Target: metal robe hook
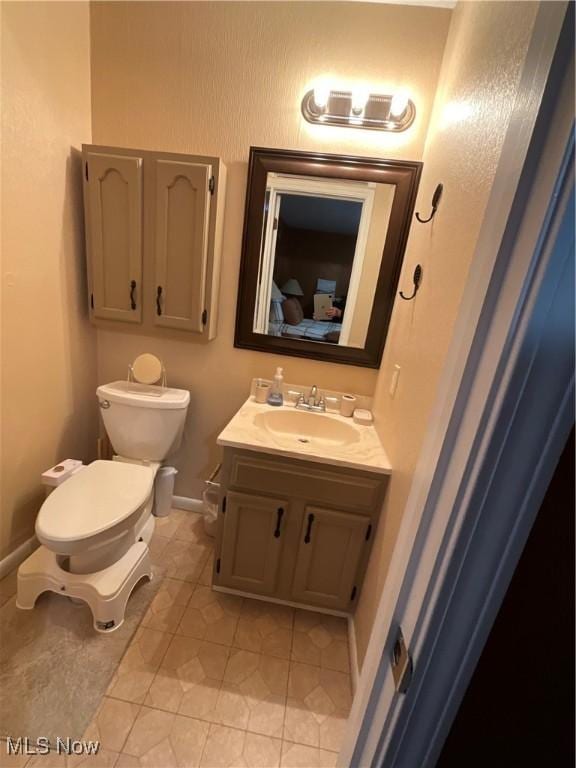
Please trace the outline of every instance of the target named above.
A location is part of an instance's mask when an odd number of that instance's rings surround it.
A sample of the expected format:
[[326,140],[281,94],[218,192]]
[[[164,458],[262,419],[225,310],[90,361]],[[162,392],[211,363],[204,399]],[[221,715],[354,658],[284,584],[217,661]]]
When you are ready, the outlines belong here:
[[417,292],[420,286],[422,277],[422,268],[420,264],[418,264],[415,269],[413,275],[413,282],[414,286],[413,293],[409,296],[404,295],[402,291],[399,292],[400,297],[405,300],[409,301],[415,298]]
[[443,190],[443,184],[438,184],[434,192],[432,199],[432,211],[430,216],[426,219],[421,218],[419,212],[416,212],[415,216],[420,223],[426,223],[432,220],[436,212],[442,196]]

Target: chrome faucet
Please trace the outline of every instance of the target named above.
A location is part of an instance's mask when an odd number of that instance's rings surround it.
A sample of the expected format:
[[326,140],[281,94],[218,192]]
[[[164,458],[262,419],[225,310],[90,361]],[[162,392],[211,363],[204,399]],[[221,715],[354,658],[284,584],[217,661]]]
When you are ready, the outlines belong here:
[[316,385],[313,385],[310,390],[309,394],[307,398],[302,393],[299,397],[296,403],[296,409],[306,410],[316,412],[325,412],[326,408],[324,397],[318,394],[318,389]]

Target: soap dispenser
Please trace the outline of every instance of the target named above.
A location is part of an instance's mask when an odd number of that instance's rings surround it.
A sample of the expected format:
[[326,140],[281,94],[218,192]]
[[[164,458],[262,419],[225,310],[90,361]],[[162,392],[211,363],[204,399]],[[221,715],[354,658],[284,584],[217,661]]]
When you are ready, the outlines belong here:
[[276,370],[270,392],[267,399],[267,403],[272,406],[279,406],[283,405],[283,395],[282,391],[283,379],[283,368],[279,367]]

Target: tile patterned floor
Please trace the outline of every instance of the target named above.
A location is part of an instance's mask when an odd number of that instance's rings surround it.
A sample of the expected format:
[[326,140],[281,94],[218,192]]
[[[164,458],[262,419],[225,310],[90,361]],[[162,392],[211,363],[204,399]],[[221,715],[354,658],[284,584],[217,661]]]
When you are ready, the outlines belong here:
[[[85,768],[221,768],[328,768],[335,765],[352,699],[346,621],[338,618],[214,592],[210,588],[214,542],[204,534],[201,516],[175,509],[169,517],[157,520],[151,550],[153,560],[163,573],[163,583],[136,632],[84,737],[102,743],[98,755],[87,757],[68,757],[54,754],[29,758],[7,757],[0,744],[0,768]],[[13,595],[16,583],[12,575],[0,582],[0,601]]]

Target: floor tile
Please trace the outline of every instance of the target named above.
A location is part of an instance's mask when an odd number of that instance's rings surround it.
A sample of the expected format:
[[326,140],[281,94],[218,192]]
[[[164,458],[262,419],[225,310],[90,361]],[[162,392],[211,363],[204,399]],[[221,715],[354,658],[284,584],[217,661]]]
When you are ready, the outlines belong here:
[[343,672],[349,673],[350,669],[348,646],[348,628],[346,619],[304,610],[297,610],[294,619],[294,629],[291,656],[293,661],[316,665]]
[[118,757],[114,768],[139,768],[142,764],[138,757],[121,753]]
[[26,764],[26,768],[67,768],[66,764],[67,762],[67,756],[63,754],[55,752],[50,752],[46,754],[39,754],[32,756]]
[[214,721],[214,712],[229,656],[229,649],[224,646],[176,635],[172,640],[164,659],[149,689],[145,703],[150,706],[210,721]]
[[350,678],[347,674],[314,666],[295,663],[290,663],[290,670],[283,736],[285,740],[333,751],[339,751],[352,700]]
[[178,527],[181,523],[187,513],[186,511],[177,509],[172,509],[168,515],[164,517],[155,517],[155,533],[166,538],[172,538]]
[[66,760],[66,768],[114,768],[118,759],[118,753],[100,747],[97,753],[86,755],[70,755]]
[[245,765],[249,768],[276,768],[280,766],[281,748],[281,740],[258,734],[247,732],[244,746],[243,755]]
[[131,756],[138,759],[138,765],[150,768],[194,768],[199,765],[208,734],[209,723],[146,707],[142,707],[125,745],[123,753],[117,764],[127,766],[136,764],[126,760],[124,756]]
[[107,695],[116,698],[136,703],[142,703],[153,680],[155,674],[163,658],[171,640],[171,635],[166,633],[144,627],[139,627],[108,688]]
[[84,741],[96,741],[100,743],[100,749],[116,753],[121,752],[127,737],[137,717],[140,707],[133,703],[107,697],[104,697],[93,719],[83,736]]
[[234,639],[234,646],[250,651],[263,653],[285,659],[290,659],[292,640],[293,621],[294,609],[286,606],[256,600],[244,599]]
[[287,661],[242,650],[233,649],[227,665],[215,712],[216,721],[224,725],[246,729],[255,733],[280,738],[283,732],[288,672],[288,665]]
[[148,545],[149,549],[151,562],[155,567],[160,569],[162,575],[164,575],[166,571],[166,567],[164,553],[170,541],[170,538],[161,535],[155,532],[152,536],[151,540]]
[[204,586],[211,586],[213,582],[214,554],[214,546],[212,542],[209,556],[200,575],[198,579],[198,583]]
[[168,542],[162,552],[160,559],[161,564],[166,570],[166,576],[184,581],[197,582],[209,557],[211,548],[211,541],[207,540],[197,541],[184,541],[173,538],[166,541]]
[[173,535],[175,539],[191,542],[205,542],[208,538],[205,532],[203,515],[192,511],[187,511],[181,518],[178,526]]
[[284,741],[282,745],[281,768],[335,768],[338,754],[317,748]]
[[177,633],[191,637],[230,646],[233,641],[242,604],[242,598],[213,591],[210,587],[198,585],[195,590],[178,627]]
[[208,738],[201,763],[202,768],[276,768],[280,765],[281,745],[281,740],[218,725],[211,725]]
[[167,632],[174,632],[179,624],[187,604],[194,590],[194,585],[189,582],[175,580],[170,578],[165,578],[159,590],[148,609],[142,621],[143,626]]
[[8,747],[6,740],[0,740],[0,768],[23,768],[30,759],[30,755],[18,754],[12,754]]

